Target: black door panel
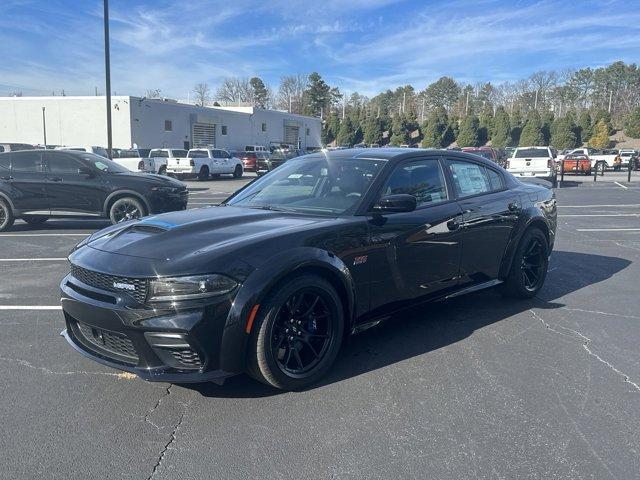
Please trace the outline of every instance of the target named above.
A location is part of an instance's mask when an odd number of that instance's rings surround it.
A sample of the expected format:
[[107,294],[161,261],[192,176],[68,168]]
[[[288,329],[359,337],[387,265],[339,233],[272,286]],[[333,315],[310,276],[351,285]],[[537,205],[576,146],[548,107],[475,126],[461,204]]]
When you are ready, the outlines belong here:
[[17,214],[29,213],[34,214],[49,214],[49,203],[45,187],[46,179],[42,158],[42,152],[39,150],[30,150],[17,152],[11,154],[11,173],[4,176],[6,180],[2,180],[8,187],[13,204]]

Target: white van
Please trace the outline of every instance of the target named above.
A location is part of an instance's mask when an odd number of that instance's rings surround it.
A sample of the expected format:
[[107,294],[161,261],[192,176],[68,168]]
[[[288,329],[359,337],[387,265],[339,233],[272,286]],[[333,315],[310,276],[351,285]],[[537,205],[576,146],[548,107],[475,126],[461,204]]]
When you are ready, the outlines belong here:
[[557,154],[552,147],[544,146],[532,146],[530,147],[520,147],[516,148],[511,157],[507,159],[506,166],[508,171],[515,176],[520,177],[529,177],[542,178],[555,184],[557,175],[555,158]]
[[168,175],[181,179],[183,178],[197,176],[200,181],[208,180],[212,176],[216,177],[222,174],[231,174],[236,178],[242,178],[244,171],[242,162],[239,158],[231,156],[226,150],[206,148],[196,148],[188,150],[187,158],[168,158],[167,167],[166,171]]

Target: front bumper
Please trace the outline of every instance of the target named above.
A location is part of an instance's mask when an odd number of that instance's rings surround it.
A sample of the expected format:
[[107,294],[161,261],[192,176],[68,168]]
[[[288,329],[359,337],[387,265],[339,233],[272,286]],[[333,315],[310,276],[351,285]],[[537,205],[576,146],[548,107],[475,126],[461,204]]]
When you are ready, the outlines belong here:
[[221,346],[224,328],[233,300],[233,294],[211,298],[207,304],[198,304],[187,307],[171,307],[153,308],[140,304],[126,293],[105,291],[82,282],[69,274],[61,282],[61,301],[67,328],[61,333],[73,348],[86,357],[107,366],[132,373],[145,380],[181,383],[194,383],[220,380],[241,372],[235,371],[225,371],[221,364]]
[[189,193],[186,189],[176,193],[157,194],[151,195],[149,199],[151,210],[150,214],[157,214],[175,211],[186,210],[188,201]]

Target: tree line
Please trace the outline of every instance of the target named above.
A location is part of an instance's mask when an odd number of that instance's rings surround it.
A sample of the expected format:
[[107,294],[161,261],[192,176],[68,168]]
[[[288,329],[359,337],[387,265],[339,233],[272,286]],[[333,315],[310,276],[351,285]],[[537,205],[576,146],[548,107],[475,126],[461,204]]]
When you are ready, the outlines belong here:
[[417,145],[440,148],[456,143],[459,147],[484,145],[489,142],[496,147],[524,145],[553,145],[557,148],[571,148],[586,143],[597,148],[606,148],[609,144],[609,135],[623,128],[628,136],[640,139],[640,69],[635,65],[617,61],[607,66],[559,72],[541,71],[517,82],[465,84],[445,75],[419,91],[409,84],[385,91],[370,98],[355,92],[348,93],[328,84],[319,73],[282,77],[277,88],[272,88],[259,78],[227,78],[215,91],[202,82],[194,87],[194,102],[199,105],[251,105],[320,117],[323,121],[323,140],[325,144],[350,145],[360,143],[384,145]]

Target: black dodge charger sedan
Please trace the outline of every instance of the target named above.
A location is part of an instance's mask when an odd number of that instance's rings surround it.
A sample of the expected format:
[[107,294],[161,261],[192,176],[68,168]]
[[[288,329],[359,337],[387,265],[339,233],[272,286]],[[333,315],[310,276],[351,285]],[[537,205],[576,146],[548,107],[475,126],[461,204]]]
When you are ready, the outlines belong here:
[[0,231],[7,229],[13,224],[15,218],[21,218],[31,225],[39,225],[51,217],[75,217],[84,216],[109,218],[114,224],[146,215],[186,209],[188,191],[183,183],[167,177],[133,172],[101,156],[86,152],[39,150],[35,149],[0,154]]
[[500,287],[506,296],[532,298],[543,285],[556,231],[556,203],[553,191],[543,186],[522,183],[494,163],[462,152],[409,149],[356,149],[313,154],[294,159],[239,190],[219,206],[160,215],[109,227],[80,242],[70,255],[71,271],[61,282],[62,303],[67,329],[62,333],[74,348],[95,361],[139,375],[142,379],[185,383],[215,380],[243,372],[279,389],[299,389],[318,381],[332,365],[345,336],[377,324],[382,319],[416,302],[444,299],[490,287]]

